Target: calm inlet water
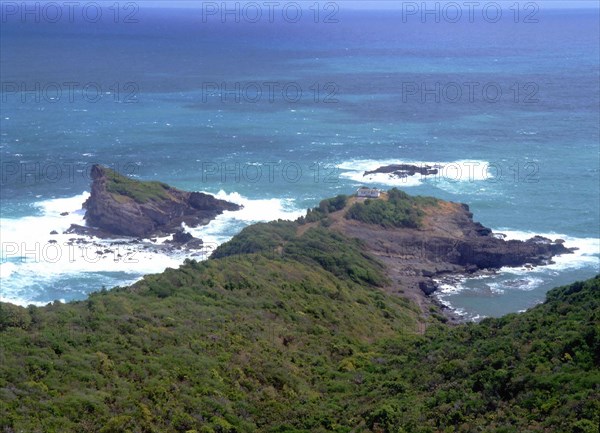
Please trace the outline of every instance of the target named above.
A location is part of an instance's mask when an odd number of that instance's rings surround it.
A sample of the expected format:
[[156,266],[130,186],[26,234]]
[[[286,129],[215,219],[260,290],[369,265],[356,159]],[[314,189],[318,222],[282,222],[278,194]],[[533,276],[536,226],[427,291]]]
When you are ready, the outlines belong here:
[[[412,194],[425,194],[469,204],[479,222],[510,237],[523,238],[535,233],[562,240],[579,251],[543,268],[502,270],[498,275],[462,281],[444,287],[438,296],[469,318],[492,316],[523,310],[543,300],[547,289],[599,273],[599,35],[597,11],[538,11],[537,23],[515,22],[511,14],[494,24],[480,18],[453,23],[402,17],[401,12],[362,12],[340,9],[331,23],[307,14],[296,24],[280,18],[269,21],[203,19],[201,10],[156,10],[141,4],[134,24],[108,18],[95,23],[79,19],[49,23],[9,19],[1,26],[2,86],[0,153],[2,159],[1,220],[2,251],[1,300],[22,304],[81,299],[100,288],[127,284],[148,273],[178,266],[185,257],[146,253],[131,261],[80,257],[63,244],[69,235],[49,236],[82,219],[81,204],[89,194],[89,164],[102,163],[141,179],[157,179],[181,188],[206,191],[245,205],[243,212],[222,215],[208,226],[191,231],[213,245],[224,241],[254,221],[296,217],[323,198],[352,191],[364,183],[383,188],[397,186]],[[384,176],[363,179],[363,171],[396,162],[444,164],[441,176],[390,180]],[[48,239],[60,241],[49,248]]]

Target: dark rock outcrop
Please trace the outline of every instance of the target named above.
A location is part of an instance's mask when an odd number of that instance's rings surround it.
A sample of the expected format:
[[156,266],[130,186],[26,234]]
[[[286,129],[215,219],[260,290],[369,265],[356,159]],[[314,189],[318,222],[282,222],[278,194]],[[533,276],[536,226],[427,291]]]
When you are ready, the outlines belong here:
[[403,178],[417,174],[425,176],[438,174],[439,167],[426,165],[421,166],[409,164],[391,164],[393,165],[383,166],[371,171],[365,171],[363,176],[368,176],[368,175],[381,173],[384,174],[388,174],[391,176],[399,178]]
[[189,233],[185,232],[181,230],[182,231],[178,231],[173,234],[172,242],[180,244],[182,244],[186,243],[190,241],[195,238]]
[[194,237],[193,235],[182,230],[179,230],[173,234],[172,240],[167,240],[166,242],[174,245],[178,247],[184,247],[190,249],[196,249],[201,248],[203,244],[202,240]]
[[[94,234],[104,237],[127,236],[144,238],[174,233],[181,229],[182,222],[192,227],[206,224],[225,211],[235,211],[240,209],[240,205],[217,199],[209,194],[183,191],[158,182],[143,182],[130,179],[99,165],[94,165],[91,170],[92,184],[90,197],[83,205],[86,210],[85,218],[88,226],[94,229]],[[78,233],[77,227],[72,227],[70,232]],[[91,231],[86,227],[86,235]]]
[[426,295],[430,295],[434,293],[437,289],[436,285],[433,281],[429,280],[422,280],[424,281],[419,281],[419,287],[423,292]]

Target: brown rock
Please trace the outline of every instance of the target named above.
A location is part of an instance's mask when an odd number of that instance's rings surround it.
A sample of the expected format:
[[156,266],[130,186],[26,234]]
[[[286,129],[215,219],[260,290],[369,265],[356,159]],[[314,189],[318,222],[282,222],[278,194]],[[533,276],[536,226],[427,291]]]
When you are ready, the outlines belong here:
[[240,206],[203,193],[183,191],[158,182],[143,182],[130,179],[102,166],[94,165],[91,171],[92,182],[91,195],[84,204],[87,225],[99,229],[108,235],[102,237],[129,236],[142,238],[173,233],[180,229],[182,223],[192,226],[206,224],[224,211],[240,210]]
[[474,221],[468,206],[458,203],[439,201],[438,206],[431,206],[423,209],[425,215],[420,228],[387,228],[344,218],[346,209],[330,214],[332,222],[330,229],[339,231],[350,237],[361,239],[367,250],[381,260],[387,266],[390,279],[396,282],[401,288],[431,294],[437,289],[434,279],[459,274],[465,275],[486,270],[496,270],[502,267],[521,267],[527,264],[535,266],[549,264],[553,256],[573,252],[561,242],[536,236],[526,241],[506,240],[493,234],[490,229]]

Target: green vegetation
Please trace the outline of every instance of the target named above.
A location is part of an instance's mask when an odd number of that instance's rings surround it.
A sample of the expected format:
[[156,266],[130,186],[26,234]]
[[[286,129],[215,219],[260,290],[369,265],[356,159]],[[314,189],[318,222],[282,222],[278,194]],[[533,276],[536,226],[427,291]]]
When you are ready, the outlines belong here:
[[0,432],[59,433],[113,432],[144,433],[344,432],[373,433],[487,432],[494,433],[555,432],[597,433],[600,416],[600,277],[550,291],[546,302],[524,313],[453,327],[432,321],[424,335],[419,333],[417,306],[398,296],[385,292],[385,270],[358,243],[317,225],[301,233],[299,223],[281,221],[249,227],[217,250],[212,258],[203,262],[188,261],[179,269],[148,276],[134,286],[93,293],[86,301],[25,308],[0,303]]
[[387,281],[384,268],[379,262],[364,252],[364,248],[358,240],[348,238],[340,234],[332,232],[322,228],[311,228],[302,236],[294,239],[286,245],[283,251],[284,257],[289,257],[297,261],[313,265],[317,265],[330,272],[340,279],[349,279],[357,283],[365,284],[382,287]]
[[279,257],[293,260],[313,266],[321,267],[339,278],[381,287],[387,282],[382,265],[372,257],[364,252],[364,248],[359,241],[325,229],[321,227],[308,229],[301,237],[297,235],[299,223],[287,221],[276,221],[268,223],[258,223],[244,229],[230,241],[218,247],[210,257],[214,259],[247,254],[259,253],[266,257],[273,258]]
[[394,188],[387,192],[388,197],[387,200],[379,199],[368,199],[363,202],[359,202],[352,205],[348,210],[345,218],[359,221],[370,224],[380,225],[385,228],[418,228],[421,224],[421,220],[424,215],[423,208],[437,205],[438,200],[431,197],[411,196],[400,190]]
[[329,213],[335,212],[344,209],[347,203],[348,199],[348,195],[338,195],[337,197],[322,200],[319,204],[319,206],[312,209],[308,209],[306,216],[301,217],[297,220],[301,224],[322,221],[326,218]]
[[219,246],[213,253],[211,257],[215,259],[231,256],[244,254],[261,253],[271,257],[287,242],[296,237],[297,225],[295,222],[279,220],[267,223],[260,223],[254,224],[245,228],[230,241]]
[[151,201],[156,201],[168,198],[168,191],[171,189],[169,185],[159,182],[153,181],[140,181],[132,179],[122,175],[111,169],[104,168],[107,179],[107,183],[106,187],[108,192],[112,194],[115,199],[119,201],[119,196],[126,196],[141,204]]
[[368,360],[370,344],[377,340],[413,334],[416,311],[405,299],[387,296],[372,287],[356,284],[349,278],[342,280],[310,261],[306,264],[282,258],[275,260],[254,254],[186,264],[183,268],[148,277],[132,287],[93,294],[87,301],[26,309],[2,304],[0,344],[2,348],[0,371],[0,431],[55,432],[239,432],[284,430],[289,421],[303,431],[322,431],[343,421],[337,411],[347,408],[358,415],[363,407],[360,400],[348,401],[348,396],[358,392],[361,386],[347,357],[356,355]]
[[[430,328],[422,341],[408,350],[393,340],[380,345],[378,351],[390,355],[386,368],[397,372],[403,382],[408,383],[404,395],[393,390],[385,393],[385,387],[380,387],[380,409],[385,416],[378,415],[381,422],[404,426],[404,431],[515,432],[597,432],[600,421],[600,275],[591,280],[552,290],[546,302],[522,314],[513,314],[497,319],[486,319],[478,324],[471,324],[450,328],[440,325]],[[419,426],[417,413],[425,416],[424,426]],[[394,359],[391,354],[396,352],[409,358],[408,364],[402,356]],[[411,421],[410,413],[416,414]]]

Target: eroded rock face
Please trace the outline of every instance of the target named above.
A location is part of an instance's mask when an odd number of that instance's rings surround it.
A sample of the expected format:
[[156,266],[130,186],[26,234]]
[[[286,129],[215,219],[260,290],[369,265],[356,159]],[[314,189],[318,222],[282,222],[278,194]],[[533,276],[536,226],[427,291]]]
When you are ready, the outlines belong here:
[[158,182],[141,182],[125,178],[111,170],[95,164],[91,169],[92,184],[90,196],[83,205],[86,210],[85,218],[88,225],[101,230],[106,235],[102,237],[117,236],[148,237],[174,233],[180,229],[182,223],[192,226],[204,225],[225,211],[235,211],[241,209],[239,205],[225,201],[204,193],[183,191]]
[[440,201],[439,205],[428,208],[421,227],[417,229],[409,228],[386,229],[379,226],[341,218],[335,218],[331,228],[342,232],[348,236],[362,239],[369,251],[385,263],[390,271],[390,275],[400,286],[409,285],[417,286],[428,296],[436,290],[435,279],[445,275],[466,274],[484,270],[495,270],[506,266],[510,267],[533,266],[549,264],[553,256],[571,253],[572,249],[566,248],[562,240],[552,240],[538,236],[533,237],[526,241],[508,240],[496,235],[488,228],[473,220],[473,215],[465,204]]

